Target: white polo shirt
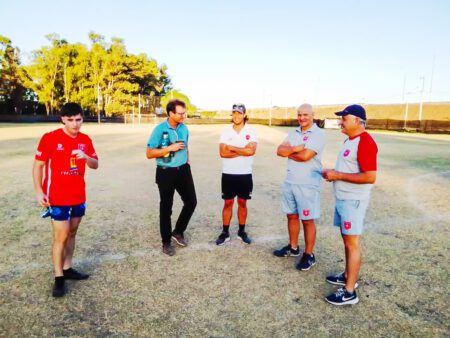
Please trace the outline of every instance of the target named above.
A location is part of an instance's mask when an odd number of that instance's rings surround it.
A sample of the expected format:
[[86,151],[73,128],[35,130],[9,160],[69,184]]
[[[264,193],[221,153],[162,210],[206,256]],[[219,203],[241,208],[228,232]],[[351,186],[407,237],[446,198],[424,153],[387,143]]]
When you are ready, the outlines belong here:
[[[220,137],[220,143],[237,147],[243,148],[249,143],[253,142],[257,142],[257,134],[255,129],[251,126],[246,123],[242,129],[238,133],[233,129],[233,125],[229,125],[225,127]],[[253,156],[239,156],[234,158],[222,158],[222,172],[226,174],[251,174],[252,172]]]

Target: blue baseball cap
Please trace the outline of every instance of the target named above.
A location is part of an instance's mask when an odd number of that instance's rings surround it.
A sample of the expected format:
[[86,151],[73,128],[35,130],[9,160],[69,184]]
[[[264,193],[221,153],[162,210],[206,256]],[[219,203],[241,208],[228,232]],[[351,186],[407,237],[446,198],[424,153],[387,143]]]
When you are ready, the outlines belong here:
[[335,115],[339,116],[352,115],[361,118],[362,120],[366,120],[366,112],[364,108],[362,106],[355,104],[356,105],[351,105],[346,107],[343,111],[337,112],[335,112]]
[[244,104],[240,103],[235,103],[237,104],[233,104],[232,108],[232,112],[240,112],[238,113],[245,114],[246,112],[246,108]]

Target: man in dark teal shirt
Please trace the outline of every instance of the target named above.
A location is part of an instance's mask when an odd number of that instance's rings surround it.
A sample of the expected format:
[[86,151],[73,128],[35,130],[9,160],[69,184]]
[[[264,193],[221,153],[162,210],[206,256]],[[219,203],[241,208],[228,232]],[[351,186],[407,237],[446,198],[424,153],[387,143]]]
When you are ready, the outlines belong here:
[[[184,236],[185,231],[196,206],[197,202],[194,184],[188,159],[188,141],[189,135],[187,127],[183,122],[186,117],[186,106],[184,102],[180,100],[173,100],[168,103],[166,110],[168,115],[168,119],[156,126],[153,131],[148,141],[146,154],[149,159],[156,158],[157,167],[156,174],[156,181],[160,195],[160,229],[162,240],[162,251],[171,257],[175,254],[175,250],[171,243],[172,237],[179,246],[183,247],[187,246],[187,242]],[[176,189],[184,204],[172,233],[171,217],[173,202],[173,197]]]

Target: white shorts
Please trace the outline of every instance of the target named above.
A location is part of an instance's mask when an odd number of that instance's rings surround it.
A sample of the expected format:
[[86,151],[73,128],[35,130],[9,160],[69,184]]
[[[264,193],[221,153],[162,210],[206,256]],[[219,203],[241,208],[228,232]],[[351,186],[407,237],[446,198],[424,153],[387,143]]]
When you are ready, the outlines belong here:
[[282,188],[282,209],[285,214],[298,214],[301,220],[307,220],[318,219],[320,216],[320,188],[308,185],[301,185],[284,182]]

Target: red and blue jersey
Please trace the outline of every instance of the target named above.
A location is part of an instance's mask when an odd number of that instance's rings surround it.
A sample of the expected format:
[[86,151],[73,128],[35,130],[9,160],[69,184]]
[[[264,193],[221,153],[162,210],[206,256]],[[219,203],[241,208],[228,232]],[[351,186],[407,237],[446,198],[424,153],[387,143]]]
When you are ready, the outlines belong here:
[[54,131],[44,134],[40,141],[34,159],[45,162],[45,174],[43,182],[43,191],[48,196],[50,205],[64,206],[80,204],[86,202],[85,185],[84,176],[85,172],[86,160],[82,159],[77,159],[75,155],[72,155],[72,151],[78,149],[82,151],[92,158],[98,159],[91,140],[86,134],[78,133],[76,137],[72,137],[68,135],[61,128]]

